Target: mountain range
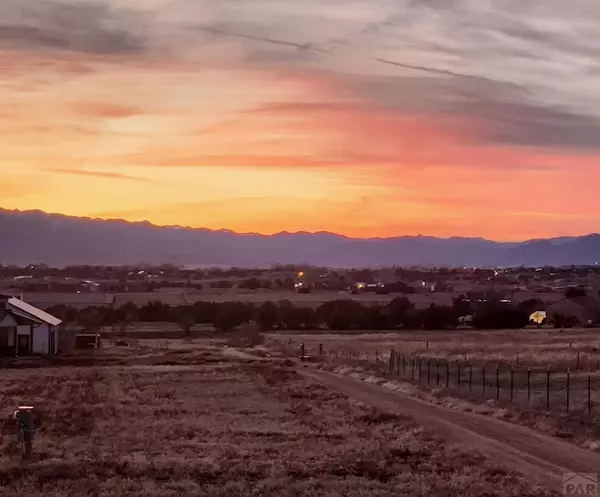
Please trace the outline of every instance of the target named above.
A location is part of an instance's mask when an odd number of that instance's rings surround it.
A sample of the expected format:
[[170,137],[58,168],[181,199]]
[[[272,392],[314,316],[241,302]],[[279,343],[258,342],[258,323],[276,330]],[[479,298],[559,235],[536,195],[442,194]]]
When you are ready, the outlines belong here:
[[471,266],[488,267],[492,266],[591,265],[600,260],[600,233],[583,236],[530,240],[519,243],[490,241],[482,238],[440,238],[425,236],[408,236],[361,239],[325,232],[310,233],[304,232],[267,235],[175,226],[157,226],[147,222],[133,222],[72,217],[38,211],[17,211],[0,209],[0,264],[18,264],[41,263],[56,266],[83,264],[113,265],[147,263],[152,264],[209,265],[265,267],[275,264],[302,263],[333,267],[357,267],[403,265]]

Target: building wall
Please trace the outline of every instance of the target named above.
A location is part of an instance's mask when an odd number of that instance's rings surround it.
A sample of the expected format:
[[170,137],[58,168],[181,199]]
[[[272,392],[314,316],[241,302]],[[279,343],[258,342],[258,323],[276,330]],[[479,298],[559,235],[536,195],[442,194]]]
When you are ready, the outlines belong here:
[[30,333],[31,328],[30,325],[21,325],[17,327],[17,335],[29,335]]
[[46,354],[53,352],[50,346],[50,326],[46,324],[43,324],[39,326],[34,328],[33,335],[33,353]]

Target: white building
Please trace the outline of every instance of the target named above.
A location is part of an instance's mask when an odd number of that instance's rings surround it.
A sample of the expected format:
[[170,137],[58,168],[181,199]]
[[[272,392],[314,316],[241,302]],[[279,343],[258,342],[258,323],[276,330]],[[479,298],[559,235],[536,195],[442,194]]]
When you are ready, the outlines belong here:
[[61,320],[15,297],[0,294],[0,356],[25,356],[33,354],[55,354],[58,350],[58,330]]

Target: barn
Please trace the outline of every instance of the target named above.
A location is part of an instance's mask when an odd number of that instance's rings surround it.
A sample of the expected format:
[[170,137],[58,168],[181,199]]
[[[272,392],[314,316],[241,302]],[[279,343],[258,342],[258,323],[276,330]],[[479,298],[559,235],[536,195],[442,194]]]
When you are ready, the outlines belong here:
[[14,357],[38,354],[48,355],[57,353],[59,327],[61,320],[13,296],[0,294],[0,355]]

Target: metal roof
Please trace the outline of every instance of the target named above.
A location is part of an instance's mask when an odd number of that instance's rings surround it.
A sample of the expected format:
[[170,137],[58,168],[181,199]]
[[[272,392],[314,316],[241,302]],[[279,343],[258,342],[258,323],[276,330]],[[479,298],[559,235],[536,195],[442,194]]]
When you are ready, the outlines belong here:
[[13,308],[13,311],[27,318],[32,318],[38,321],[54,326],[61,325],[62,321],[48,313],[29,304],[15,297],[11,297],[8,301],[9,306]]

